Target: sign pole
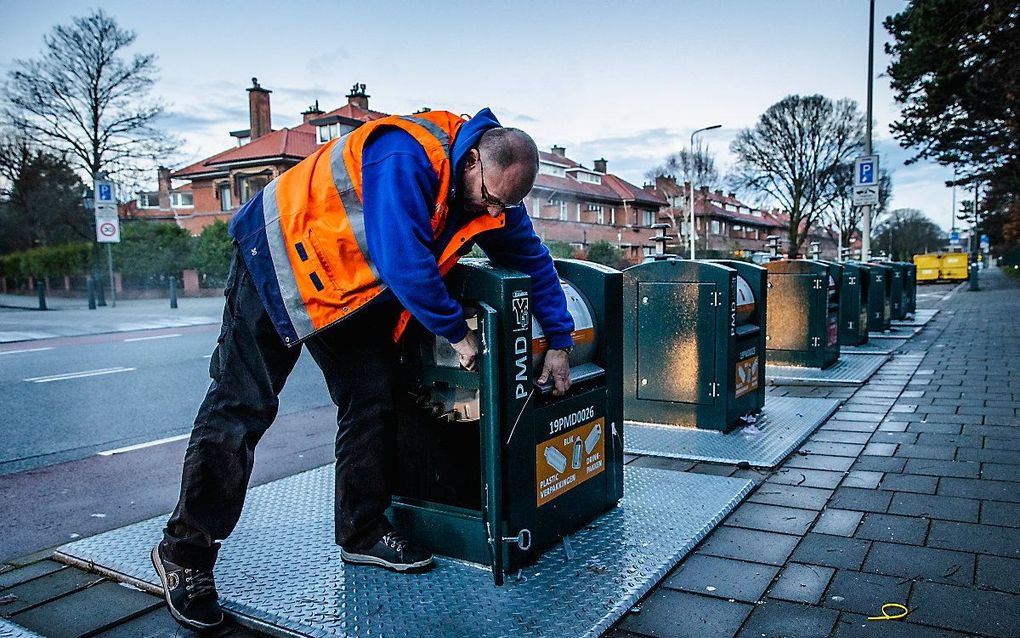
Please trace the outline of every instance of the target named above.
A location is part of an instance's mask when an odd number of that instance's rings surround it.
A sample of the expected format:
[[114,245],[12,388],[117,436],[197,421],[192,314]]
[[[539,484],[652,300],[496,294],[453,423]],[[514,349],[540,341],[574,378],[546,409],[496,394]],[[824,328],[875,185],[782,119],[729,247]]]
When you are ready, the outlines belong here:
[[[870,0],[869,29],[868,60],[867,101],[867,117],[866,122],[865,155],[872,156],[872,114],[873,80],[874,20],[875,4],[874,0]],[[866,262],[870,259],[871,241],[871,205],[864,205],[862,216],[862,261]],[[876,174],[875,184],[879,183]]]
[[108,261],[108,265],[110,284],[110,289],[111,307],[116,307],[116,296],[114,272],[112,261],[112,248],[111,243],[107,243],[106,245]]

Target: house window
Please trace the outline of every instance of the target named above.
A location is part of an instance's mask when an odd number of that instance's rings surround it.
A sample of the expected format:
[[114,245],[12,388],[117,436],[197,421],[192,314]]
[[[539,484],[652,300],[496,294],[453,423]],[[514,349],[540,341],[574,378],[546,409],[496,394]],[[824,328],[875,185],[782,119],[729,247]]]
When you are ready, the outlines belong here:
[[144,209],[159,208],[159,198],[157,192],[150,192],[146,193],[139,193],[138,198],[138,207]]
[[179,208],[189,208],[193,207],[193,194],[189,192],[184,193],[171,193],[171,201],[172,207]]
[[240,203],[246,203],[266,186],[269,180],[267,176],[255,176],[251,177],[245,177],[239,178],[238,189],[240,196]]
[[716,235],[720,234],[721,230],[720,222],[717,220],[711,220],[711,233]]
[[648,246],[644,246],[643,249],[643,253],[646,258],[655,254],[654,250],[656,250],[652,247]]
[[579,222],[581,221],[581,203],[579,202],[577,203],[576,204],[576,221]]
[[339,127],[338,123],[331,123],[333,124],[319,126],[317,127],[318,135],[318,142],[321,144],[325,143],[337,137],[339,133]]
[[566,202],[561,200],[558,201],[559,207],[559,212],[558,219],[561,221],[567,221],[567,214],[568,216]]
[[596,222],[599,224],[605,224],[605,216],[604,211],[602,206],[598,206],[596,213]]
[[231,198],[231,190],[229,184],[221,184],[218,188],[218,195],[220,202],[220,209],[223,211],[227,211],[233,209]]
[[646,226],[650,226],[654,224],[656,215],[655,211],[644,210],[642,213],[642,225]]

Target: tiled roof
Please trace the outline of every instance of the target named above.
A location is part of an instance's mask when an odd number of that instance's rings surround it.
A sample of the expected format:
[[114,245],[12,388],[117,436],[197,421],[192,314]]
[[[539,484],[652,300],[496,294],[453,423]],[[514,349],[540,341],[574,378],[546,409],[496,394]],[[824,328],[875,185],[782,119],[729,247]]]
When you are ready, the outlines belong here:
[[173,173],[172,177],[176,179],[184,178],[225,169],[227,165],[239,162],[261,159],[282,158],[301,160],[315,151],[317,147],[314,128],[305,123],[292,129],[284,128],[265,135],[242,146],[229,149],[193,164]]
[[383,118],[388,116],[388,114],[371,110],[365,110],[349,103],[341,107],[317,117],[314,119],[320,119],[332,116],[341,116],[364,122],[367,122]]
[[632,184],[613,174],[603,174],[602,179],[604,184],[608,183],[622,198],[642,203],[665,207],[668,203],[662,196],[657,193],[648,191]]
[[[580,181],[572,177],[563,177],[540,173],[536,178],[535,187],[569,193],[581,196],[617,202],[626,201],[630,203],[635,202],[657,206],[664,206],[668,203],[657,194],[648,192],[612,174],[601,174],[601,184]],[[574,169],[591,170],[564,156],[539,150],[540,161],[561,166],[568,170]]]

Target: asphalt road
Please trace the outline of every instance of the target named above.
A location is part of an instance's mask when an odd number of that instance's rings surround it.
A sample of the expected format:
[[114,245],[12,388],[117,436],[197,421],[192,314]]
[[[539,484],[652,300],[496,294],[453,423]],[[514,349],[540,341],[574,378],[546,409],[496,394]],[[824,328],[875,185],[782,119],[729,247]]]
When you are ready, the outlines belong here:
[[[82,458],[115,449],[187,434],[209,383],[208,364],[220,326],[211,325],[43,340],[4,345],[0,353],[0,475],[28,470]],[[321,374],[307,353],[303,353],[281,396],[281,415],[331,405]]]

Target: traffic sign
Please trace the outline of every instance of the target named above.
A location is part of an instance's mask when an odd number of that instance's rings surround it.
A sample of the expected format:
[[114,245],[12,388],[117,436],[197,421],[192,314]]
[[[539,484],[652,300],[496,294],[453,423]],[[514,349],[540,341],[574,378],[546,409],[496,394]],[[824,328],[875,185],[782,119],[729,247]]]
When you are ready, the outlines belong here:
[[855,159],[854,172],[854,187],[869,186],[877,186],[878,182],[879,159],[877,155],[870,155],[868,156],[861,156]]
[[950,233],[949,239],[951,244],[958,244],[960,239],[960,235],[958,231],[953,230]]
[[114,184],[107,180],[100,180],[98,179],[94,181],[95,200],[97,204],[104,202],[115,203]]
[[877,205],[879,202],[879,190],[878,186],[855,186],[853,194],[853,205],[857,206],[870,205]]
[[988,235],[983,233],[980,237],[980,242],[983,246],[984,245],[990,244],[990,239]]
[[98,243],[120,243],[120,235],[119,220],[115,217],[108,219],[96,219],[96,235]]

